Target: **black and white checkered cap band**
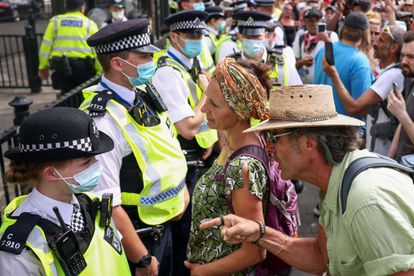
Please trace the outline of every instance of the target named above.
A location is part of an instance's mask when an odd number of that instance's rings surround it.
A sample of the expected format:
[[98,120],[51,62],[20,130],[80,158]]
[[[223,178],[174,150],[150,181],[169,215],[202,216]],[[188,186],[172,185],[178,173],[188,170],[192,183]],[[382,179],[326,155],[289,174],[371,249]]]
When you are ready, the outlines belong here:
[[36,152],[45,150],[58,149],[65,148],[69,148],[77,150],[86,152],[90,152],[93,150],[92,143],[90,137],[86,137],[88,138],[83,138],[75,140],[51,143],[41,144],[20,144],[20,150],[23,152]]
[[203,21],[198,18],[194,19],[196,20],[190,21],[181,21],[173,23],[170,26],[170,31],[185,30],[200,29],[204,29],[207,27],[204,21]]
[[266,21],[256,21],[249,17],[248,20],[238,20],[238,25],[239,27],[248,28],[264,28],[266,25]]
[[139,34],[122,38],[123,39],[108,44],[98,45],[94,47],[96,51],[97,54],[106,53],[116,52],[124,50],[132,49],[141,47],[146,46],[150,44],[150,37],[149,33],[144,33],[146,34]]

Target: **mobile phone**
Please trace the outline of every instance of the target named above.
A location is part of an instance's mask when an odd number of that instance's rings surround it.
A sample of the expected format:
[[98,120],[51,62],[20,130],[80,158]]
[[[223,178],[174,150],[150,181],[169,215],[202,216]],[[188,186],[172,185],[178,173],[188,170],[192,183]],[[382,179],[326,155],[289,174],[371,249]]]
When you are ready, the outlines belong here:
[[334,59],[333,46],[332,42],[325,42],[325,58],[328,64],[330,65],[334,65]]
[[326,31],[326,23],[322,22],[320,23],[318,23],[318,33],[321,33]]

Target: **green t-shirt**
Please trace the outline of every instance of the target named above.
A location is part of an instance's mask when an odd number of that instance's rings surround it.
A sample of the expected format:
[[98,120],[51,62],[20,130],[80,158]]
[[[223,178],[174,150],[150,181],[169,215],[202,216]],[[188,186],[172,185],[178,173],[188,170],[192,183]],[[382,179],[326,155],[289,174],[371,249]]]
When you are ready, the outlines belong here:
[[348,196],[346,213],[342,215],[340,203],[340,190],[342,179],[346,169],[353,160],[371,154],[366,150],[350,152],[339,165],[334,166],[329,181],[327,193],[321,193],[321,210],[320,223],[327,234],[327,247],[329,259],[329,271],[331,275],[388,275],[398,272],[414,269],[414,184],[409,176],[389,168],[378,168],[365,170],[355,178]]

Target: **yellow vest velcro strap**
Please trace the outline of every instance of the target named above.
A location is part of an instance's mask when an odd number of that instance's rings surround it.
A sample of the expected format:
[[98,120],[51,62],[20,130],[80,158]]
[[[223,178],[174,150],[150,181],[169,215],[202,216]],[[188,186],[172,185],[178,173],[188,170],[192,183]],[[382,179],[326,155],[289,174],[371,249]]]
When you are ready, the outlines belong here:
[[141,196],[140,204],[144,206],[149,206],[166,200],[174,197],[178,195],[183,189],[185,185],[185,181],[184,180],[177,186],[169,189],[162,192],[157,195],[153,196]]

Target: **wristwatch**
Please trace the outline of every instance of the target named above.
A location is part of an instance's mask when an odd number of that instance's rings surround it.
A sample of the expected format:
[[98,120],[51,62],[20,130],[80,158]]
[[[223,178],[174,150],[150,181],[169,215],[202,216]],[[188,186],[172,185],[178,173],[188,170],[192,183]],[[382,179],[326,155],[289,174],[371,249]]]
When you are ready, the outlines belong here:
[[152,260],[152,256],[149,254],[147,254],[142,257],[138,263],[136,263],[136,267],[141,268],[146,268],[150,266]]

